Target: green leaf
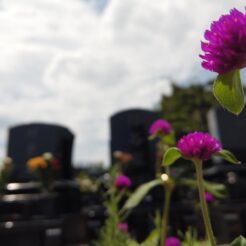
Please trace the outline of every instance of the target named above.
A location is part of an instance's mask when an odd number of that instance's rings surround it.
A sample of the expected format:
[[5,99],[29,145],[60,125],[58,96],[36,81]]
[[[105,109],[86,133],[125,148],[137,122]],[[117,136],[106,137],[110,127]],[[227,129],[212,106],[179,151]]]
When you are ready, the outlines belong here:
[[176,181],[178,184],[192,187],[197,187],[197,181],[193,179],[177,179]]
[[214,195],[214,196],[218,198],[222,198],[222,199],[226,197],[227,195],[228,197],[228,193],[225,185],[217,183],[210,182],[204,181],[204,186],[205,190],[209,192]]
[[124,205],[122,210],[125,210],[132,209],[137,206],[151,189],[158,185],[162,184],[162,180],[158,179],[156,179],[141,185],[136,190],[128,199]]
[[127,242],[127,245],[130,246],[140,246],[140,244],[136,241],[131,238],[129,238]]
[[246,246],[246,239],[242,236],[237,237],[234,241],[233,239],[233,242],[229,245],[234,246]]
[[225,74],[218,75],[218,76],[214,82],[213,89],[213,91],[214,95],[223,108],[225,108],[229,111],[237,115],[239,115],[242,110],[243,110],[244,104],[244,93],[241,80],[240,77],[240,71],[238,70],[234,70],[230,72]]
[[178,159],[182,157],[181,153],[179,149],[175,147],[171,147],[173,148],[170,148],[166,151],[164,155],[162,164],[166,166],[168,166],[172,164]]
[[174,132],[173,132],[169,134],[164,136],[163,139],[164,143],[168,144],[170,146],[176,145],[175,144],[176,141]]
[[[211,182],[204,181],[204,185],[205,191],[207,191],[214,195],[215,197],[220,198],[224,198],[228,195],[227,193],[226,186],[222,184]],[[192,179],[181,179],[177,181],[179,184],[188,186],[193,187],[197,187],[197,181]]]
[[159,240],[160,233],[159,230],[155,229],[153,230],[152,230],[148,236],[144,241],[144,242],[139,245],[143,246],[154,246],[158,244]]
[[237,159],[230,151],[226,150],[222,150],[212,155],[218,156],[229,162],[233,164],[240,164],[242,163],[238,160]]

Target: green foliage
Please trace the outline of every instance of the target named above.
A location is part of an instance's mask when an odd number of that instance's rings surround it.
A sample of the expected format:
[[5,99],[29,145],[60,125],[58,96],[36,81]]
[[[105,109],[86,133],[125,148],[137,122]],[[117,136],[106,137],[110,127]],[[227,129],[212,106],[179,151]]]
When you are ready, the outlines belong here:
[[[157,212],[155,219],[155,228],[149,235],[144,242],[140,243],[133,239],[129,233],[122,232],[118,229],[118,225],[122,220],[123,216],[119,213],[119,203],[122,197],[122,193],[119,193],[115,188],[111,187],[111,189],[109,189],[105,198],[105,202],[104,204],[107,210],[108,214],[108,218],[103,226],[100,231],[98,240],[94,244],[94,246],[152,246],[157,246],[159,241],[160,229],[160,216]],[[153,185],[157,185],[159,182],[159,180],[153,180],[156,182],[150,182],[149,188],[153,187]]]
[[143,184],[139,186],[136,190],[128,199],[124,205],[123,210],[127,210],[132,209],[138,205],[150,190],[156,186],[161,184],[163,182],[159,179],[156,179]]
[[191,85],[187,87],[183,87],[176,85],[172,84],[172,94],[168,96],[163,96],[161,102],[161,111],[165,119],[171,122],[174,129],[178,137],[189,132],[194,131],[208,131],[207,122],[207,113],[209,109],[213,106],[217,104],[211,92],[210,82],[204,85],[199,84],[197,85]]
[[115,246],[123,246],[128,245],[128,243],[130,240],[130,238],[128,234],[122,232],[117,229],[117,224],[118,226],[119,221],[117,216],[108,216],[110,217],[106,220],[105,224],[101,230],[100,229],[99,237],[98,241],[93,245],[98,246],[110,246],[108,245]]
[[161,217],[159,212],[157,212],[154,219],[155,225],[155,229],[153,229],[145,240],[141,243],[139,243],[132,239],[127,242],[129,243],[125,245],[130,246],[155,246],[159,245],[160,234],[161,226]]
[[0,191],[2,191],[7,183],[9,182],[9,179],[13,170],[13,166],[12,159],[8,157],[7,157],[5,158],[4,158],[1,164],[0,171]]
[[209,192],[215,196],[216,197],[220,199],[223,199],[227,197],[228,195],[228,191],[225,185],[223,184],[210,182],[204,181],[204,186],[205,190]]
[[177,160],[182,157],[181,153],[179,149],[175,147],[171,147],[173,148],[169,148],[164,154],[163,160],[163,164],[164,166],[168,166],[172,164]]
[[95,246],[106,246],[110,245],[115,246],[125,246],[130,239],[129,235],[126,233],[122,232],[118,229],[118,225],[121,221],[122,222],[118,209],[119,203],[122,197],[122,194],[117,192],[117,191],[113,186],[112,189],[108,191],[106,195],[104,204],[107,210],[108,216],[103,227],[101,229],[99,233],[99,238],[97,242],[95,242]]
[[244,236],[240,236],[234,240],[230,245],[231,246],[246,246],[246,238],[242,237]]
[[89,176],[83,172],[81,171],[77,177],[76,176],[76,180],[79,184],[80,190],[82,192],[96,192],[98,191],[101,184],[100,180],[95,178],[93,178]]
[[[178,235],[182,240],[182,246],[211,246],[210,242],[206,240],[201,241],[201,240],[198,239],[198,234],[196,229],[191,227],[187,227],[189,228],[183,233],[182,231],[178,231]],[[220,246],[222,246],[221,244]],[[225,244],[224,246],[226,246]]]
[[193,228],[189,227],[187,231],[184,232],[186,233],[184,233],[180,231],[178,231],[178,234],[181,239],[182,237],[182,246],[198,246],[200,245],[200,241],[199,243],[197,236],[197,231]]
[[174,131],[173,130],[170,134],[166,135],[163,136],[162,140],[166,145],[170,146],[174,146],[176,142],[175,135]]
[[[204,186],[205,190],[209,192],[215,196],[215,197],[220,198],[224,198],[228,195],[227,192],[225,185],[217,183],[212,182],[204,181]],[[176,181],[178,185],[183,185],[191,187],[197,187],[197,181],[193,179],[180,179]]]
[[104,184],[107,186],[108,190],[105,192],[104,197],[104,205],[108,214],[108,217],[105,222],[104,226],[100,229],[99,236],[98,240],[93,244],[96,246],[110,246],[108,245],[117,246],[123,246],[128,245],[128,240],[129,242],[130,238],[128,234],[123,232],[118,229],[118,224],[122,222],[123,221],[123,217],[119,215],[119,203],[121,200],[127,193],[122,192],[116,189],[114,185],[114,181],[118,174],[119,174],[119,170],[117,166],[116,165],[111,168],[109,173],[111,178],[109,179],[107,184]]
[[204,182],[204,186],[205,190],[209,192],[215,196],[216,197],[222,199],[228,196],[228,193],[225,185],[218,183],[211,182],[205,181]]
[[139,245],[144,246],[156,246],[158,244],[159,240],[159,235],[160,233],[158,229],[156,229],[152,231],[144,242]]
[[217,79],[215,80],[213,88],[213,92],[217,100],[218,100],[222,107],[226,108],[229,111],[237,115],[239,115],[242,110],[244,106],[244,93],[240,76],[240,71],[238,70],[234,70],[226,74],[218,75]]
[[226,150],[222,150],[218,152],[213,155],[218,156],[229,162],[233,164],[241,164],[241,162],[237,160],[233,153],[229,152],[231,151]]

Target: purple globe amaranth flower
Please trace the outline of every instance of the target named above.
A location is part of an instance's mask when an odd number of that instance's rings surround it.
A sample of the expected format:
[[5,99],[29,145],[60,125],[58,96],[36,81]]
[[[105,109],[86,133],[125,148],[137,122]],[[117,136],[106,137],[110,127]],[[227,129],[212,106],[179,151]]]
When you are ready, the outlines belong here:
[[222,15],[218,21],[214,21],[211,25],[210,30],[206,30],[204,34],[205,42],[201,42],[201,47],[204,53],[204,54],[199,56],[203,59],[202,66],[206,69],[216,72],[220,74],[224,74],[231,71],[236,69],[240,69],[246,66],[246,14],[241,12],[236,9],[232,9],[228,15]]
[[132,183],[129,177],[128,177],[124,175],[120,175],[116,178],[115,183],[115,187],[119,189],[129,188],[132,184]]
[[194,133],[190,133],[179,140],[177,146],[180,150],[181,154],[185,157],[189,159],[195,159],[206,160],[210,159],[212,154],[218,152],[223,149],[222,148],[222,147],[218,140],[213,137],[207,133],[199,132],[192,132]]
[[118,230],[124,233],[128,233],[129,229],[129,227],[127,223],[119,223],[117,226]]
[[205,192],[204,197],[205,195],[205,199],[207,203],[212,203],[210,202],[214,201],[215,198],[214,197],[210,192]]
[[150,125],[149,134],[151,135],[155,135],[159,133],[166,135],[170,134],[172,130],[172,128],[171,124],[167,121],[162,119],[159,119],[152,123],[151,127]]
[[165,245],[163,246],[181,246],[181,242],[178,238],[174,237],[168,237],[166,240]]

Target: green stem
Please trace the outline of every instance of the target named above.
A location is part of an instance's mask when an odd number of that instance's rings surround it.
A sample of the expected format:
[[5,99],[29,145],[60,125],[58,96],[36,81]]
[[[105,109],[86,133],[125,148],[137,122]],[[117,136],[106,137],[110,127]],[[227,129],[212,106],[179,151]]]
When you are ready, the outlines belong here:
[[160,178],[161,174],[161,163],[158,161],[156,161],[156,169],[155,167],[156,171],[155,169],[156,173],[156,178]]
[[[160,178],[162,169],[162,161],[159,159],[157,159],[155,163],[155,172],[156,178]],[[157,155],[162,155],[163,157],[163,152],[162,143],[161,141],[157,143],[156,146],[156,152],[159,154]]]
[[169,166],[166,166],[165,169],[166,174],[170,177],[171,175],[171,171]]
[[214,237],[211,223],[209,215],[209,213],[207,205],[205,198],[205,193],[203,177],[202,166],[202,161],[198,160],[197,160],[193,163],[195,163],[197,179],[199,193],[201,208],[205,226],[207,235],[210,242],[211,246],[216,246],[216,242]]
[[164,184],[164,193],[165,191],[164,200],[163,212],[162,219],[161,229],[160,238],[160,246],[164,246],[167,237],[168,227],[169,216],[170,204],[172,191],[172,187],[171,189],[168,184]]

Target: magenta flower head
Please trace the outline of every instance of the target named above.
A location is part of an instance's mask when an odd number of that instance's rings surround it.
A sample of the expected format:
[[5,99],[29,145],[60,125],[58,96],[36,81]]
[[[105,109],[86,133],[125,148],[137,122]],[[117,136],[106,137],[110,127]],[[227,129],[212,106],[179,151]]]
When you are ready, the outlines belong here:
[[160,119],[157,120],[151,125],[149,130],[149,134],[152,135],[152,136],[157,134],[160,133],[164,135],[167,135],[171,133],[172,129],[171,125],[168,121]]
[[210,202],[214,201],[215,198],[214,197],[210,192],[205,192],[204,197],[205,195],[205,199],[207,203],[212,203]]
[[129,229],[128,224],[126,223],[119,223],[117,226],[118,230],[124,233],[128,233]]
[[232,9],[229,14],[221,16],[219,20],[212,23],[210,29],[205,31],[204,37],[206,41],[201,43],[201,47],[204,53],[204,54],[199,56],[203,59],[202,65],[205,69],[216,72],[220,74],[224,74],[236,69],[240,69],[246,66],[246,14],[241,12],[236,9]]
[[128,179],[130,178],[124,175],[120,175],[116,178],[115,182],[115,186],[116,188],[122,190],[120,189],[129,188],[132,184],[132,183],[130,179]]
[[195,133],[190,133],[179,140],[177,146],[181,153],[185,158],[191,159],[195,159],[206,160],[210,159],[212,154],[216,153],[222,150],[222,147],[218,140],[211,136],[207,133],[199,132],[193,132]]
[[166,240],[165,245],[162,246],[181,246],[181,242],[178,238],[174,237],[168,237]]

